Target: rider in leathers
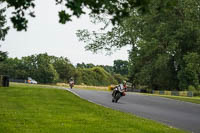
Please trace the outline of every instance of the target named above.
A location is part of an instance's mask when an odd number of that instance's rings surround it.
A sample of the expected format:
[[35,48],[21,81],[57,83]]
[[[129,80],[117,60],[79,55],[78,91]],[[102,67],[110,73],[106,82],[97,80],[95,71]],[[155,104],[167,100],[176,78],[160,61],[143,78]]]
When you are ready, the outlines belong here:
[[126,91],[127,91],[127,89],[126,82],[124,80],[123,84],[119,84],[118,87],[117,85],[113,91],[112,96],[115,97],[117,93],[118,92],[122,93]]

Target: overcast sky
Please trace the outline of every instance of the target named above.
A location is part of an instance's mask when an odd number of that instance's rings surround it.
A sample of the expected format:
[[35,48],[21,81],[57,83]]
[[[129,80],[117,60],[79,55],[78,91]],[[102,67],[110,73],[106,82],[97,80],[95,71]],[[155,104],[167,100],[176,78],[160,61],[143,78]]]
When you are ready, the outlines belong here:
[[11,29],[7,35],[5,41],[1,43],[1,50],[9,52],[9,57],[16,57],[20,58],[23,56],[28,56],[34,54],[44,53],[46,52],[50,55],[58,56],[58,57],[62,56],[66,57],[75,65],[82,62],[87,63],[92,63],[96,65],[113,65],[113,61],[117,59],[128,60],[128,54],[127,50],[131,47],[126,47],[116,52],[110,56],[106,56],[105,53],[101,53],[95,54],[89,51],[85,51],[84,46],[85,46],[83,42],[79,42],[76,36],[76,30],[81,29],[97,29],[97,26],[89,22],[89,16],[85,15],[78,19],[73,19],[73,21],[68,23],[64,25],[58,23],[58,10],[60,10],[63,8],[55,5],[55,0],[48,0],[48,2],[43,0],[36,0],[36,5],[35,10],[36,14],[36,18],[29,19],[29,26],[27,32],[16,32],[15,30]]

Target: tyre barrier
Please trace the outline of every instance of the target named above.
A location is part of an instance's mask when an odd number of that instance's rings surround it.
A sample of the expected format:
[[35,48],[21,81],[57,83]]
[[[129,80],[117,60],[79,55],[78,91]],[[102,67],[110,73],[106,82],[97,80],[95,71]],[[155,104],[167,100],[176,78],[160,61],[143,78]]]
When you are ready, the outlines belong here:
[[164,95],[178,96],[179,96],[193,97],[193,92],[191,91],[159,91],[155,90],[157,91],[153,90],[152,92],[153,94]]

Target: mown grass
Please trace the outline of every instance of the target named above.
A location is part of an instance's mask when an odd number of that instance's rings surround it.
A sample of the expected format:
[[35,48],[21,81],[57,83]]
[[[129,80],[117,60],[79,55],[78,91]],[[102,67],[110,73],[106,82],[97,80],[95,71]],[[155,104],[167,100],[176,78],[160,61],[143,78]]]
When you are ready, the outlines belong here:
[[157,96],[167,98],[181,101],[193,103],[198,104],[200,104],[200,97],[196,96],[195,97],[191,97],[177,96],[164,95],[152,94],[144,93],[140,93],[144,95]]
[[199,104],[200,104],[200,97],[190,97],[176,96],[167,96],[165,95],[161,97],[163,97],[177,100],[188,102]]
[[[74,85],[74,88],[84,89],[89,90],[95,90],[104,91],[108,91],[108,86],[95,86],[81,85]],[[62,83],[59,83],[55,85],[57,86],[69,88],[70,87],[69,84]]]
[[8,88],[0,87],[0,133],[112,133],[116,132],[125,133],[183,133],[185,132],[178,129],[172,128],[162,124],[149,120],[137,117],[130,114],[125,113],[117,111],[94,104],[80,98],[70,93],[65,90],[61,90],[53,88],[43,87],[36,85],[23,85],[15,84]]

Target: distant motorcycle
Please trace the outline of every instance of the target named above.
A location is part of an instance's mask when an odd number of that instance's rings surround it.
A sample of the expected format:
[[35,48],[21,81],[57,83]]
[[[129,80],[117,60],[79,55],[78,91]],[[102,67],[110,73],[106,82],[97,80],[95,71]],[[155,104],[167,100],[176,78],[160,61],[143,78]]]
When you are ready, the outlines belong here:
[[123,86],[119,85],[120,86],[116,86],[113,91],[112,94],[112,98],[113,96],[112,101],[113,102],[117,103],[118,101],[121,97],[126,95],[125,92],[125,88],[124,90]]
[[72,89],[74,87],[74,83],[75,82],[71,81],[69,83],[70,88]]

